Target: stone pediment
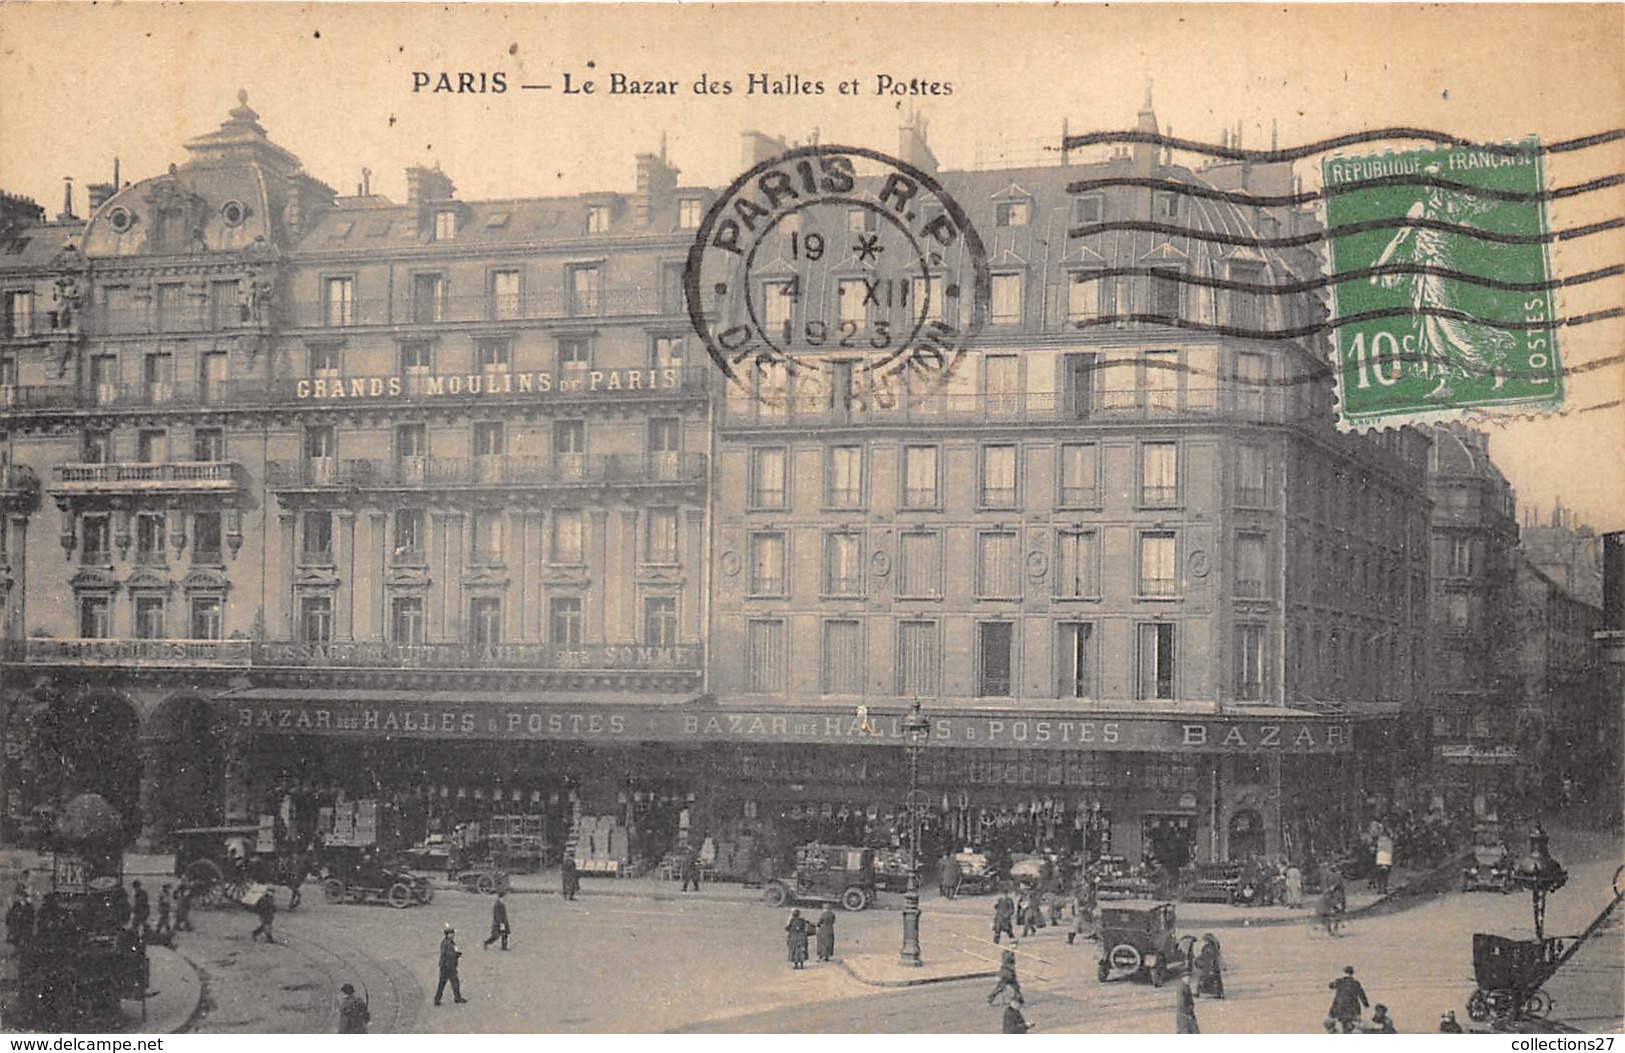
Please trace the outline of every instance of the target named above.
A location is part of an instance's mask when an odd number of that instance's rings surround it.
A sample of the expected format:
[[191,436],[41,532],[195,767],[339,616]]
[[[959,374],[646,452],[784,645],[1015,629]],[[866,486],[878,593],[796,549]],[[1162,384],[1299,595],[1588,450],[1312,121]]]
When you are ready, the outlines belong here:
[[1103,265],[1107,262],[1104,256],[1092,249],[1081,241],[1073,239],[1075,243],[1070,246],[1062,261],[1062,263],[1092,265]]
[[471,570],[464,575],[463,582],[465,588],[475,587],[490,588],[506,588],[510,580],[505,567],[479,567]]
[[96,568],[87,568],[79,569],[70,580],[70,586],[76,590],[117,590],[121,584],[109,572]]
[[169,590],[173,588],[173,581],[167,577],[149,568],[138,568],[130,574],[124,583],[126,588],[132,591],[137,590]]
[[182,588],[187,590],[210,591],[224,591],[230,588],[230,582],[226,575],[216,570],[201,568],[197,568],[188,572],[181,582]]
[[418,567],[398,567],[392,571],[386,580],[386,586],[391,589],[423,589],[428,587],[430,583],[430,578],[425,569]]
[[990,268],[1027,268],[1028,261],[1009,247],[1005,247],[987,262]]
[[1189,261],[1189,255],[1165,241],[1140,257],[1140,262],[1144,263],[1167,262],[1177,262],[1184,263]]
[[294,578],[294,584],[296,588],[308,589],[313,588],[336,588],[339,583],[337,576],[330,570],[319,568],[307,568],[300,571]]
[[543,572],[541,578],[543,584],[549,585],[585,587],[590,586],[590,579],[585,566],[566,566],[554,565],[546,568]]
[[679,568],[663,566],[647,566],[639,568],[635,575],[635,581],[640,584],[659,585],[678,587],[684,583],[685,579]]
[[1032,194],[1017,184],[1013,183],[992,195],[992,200],[996,201],[1015,200],[1026,200],[1032,198]]

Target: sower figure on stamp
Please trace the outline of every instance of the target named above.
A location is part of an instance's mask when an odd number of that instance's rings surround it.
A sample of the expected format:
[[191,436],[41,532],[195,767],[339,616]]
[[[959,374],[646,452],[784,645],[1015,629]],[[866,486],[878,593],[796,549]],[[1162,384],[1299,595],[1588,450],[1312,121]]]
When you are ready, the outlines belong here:
[[444,928],[443,936],[439,946],[439,978],[433,1002],[436,1006],[441,1005],[445,987],[450,983],[456,1004],[462,1004],[468,1001],[460,993],[459,960],[463,953],[455,945],[455,929],[448,923]]
[[482,947],[489,948],[492,943],[500,939],[501,949],[505,951],[509,950],[510,929],[505,898],[505,892],[499,890],[492,909],[491,931],[487,939],[483,942]]

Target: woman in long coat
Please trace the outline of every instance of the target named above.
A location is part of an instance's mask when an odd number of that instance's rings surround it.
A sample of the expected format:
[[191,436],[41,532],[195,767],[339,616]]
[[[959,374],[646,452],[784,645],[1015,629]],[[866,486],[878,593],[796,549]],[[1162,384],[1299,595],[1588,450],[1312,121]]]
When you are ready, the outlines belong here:
[[809,939],[815,929],[802,915],[799,909],[794,909],[786,927],[788,959],[794,969],[803,969],[807,960]]
[[1213,933],[1206,933],[1203,937],[1200,949],[1196,957],[1197,994],[1208,994],[1220,999],[1224,999],[1224,990],[1222,974],[1222,961],[1219,943]]
[[831,961],[834,953],[836,915],[831,907],[826,906],[818,918],[816,928],[817,937],[816,942],[816,948],[818,960],[826,962]]
[[1176,1034],[1200,1034],[1200,1029],[1195,1012],[1195,979],[1188,976],[1176,987]]

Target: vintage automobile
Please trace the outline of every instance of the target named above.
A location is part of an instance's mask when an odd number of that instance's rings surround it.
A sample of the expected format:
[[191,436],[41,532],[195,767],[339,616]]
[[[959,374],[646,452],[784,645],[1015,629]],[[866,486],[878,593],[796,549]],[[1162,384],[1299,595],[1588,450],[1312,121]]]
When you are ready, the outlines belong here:
[[770,906],[781,907],[789,903],[839,903],[847,911],[861,911],[873,903],[877,894],[874,851],[869,848],[814,844],[798,847],[796,868],[789,878],[772,878],[764,883],[764,899]]
[[1102,856],[1089,866],[1087,873],[1096,885],[1098,897],[1103,900],[1116,899],[1137,899],[1150,898],[1156,894],[1156,886],[1144,865],[1130,864],[1124,856]]
[[1103,953],[1098,965],[1098,980],[1103,983],[1114,978],[1132,978],[1142,975],[1148,976],[1154,986],[1161,986],[1169,976],[1189,972],[1194,958],[1195,937],[1177,935],[1175,905],[1169,902],[1141,901],[1121,901],[1100,907],[1098,927]]
[[427,904],[433,899],[433,889],[428,878],[413,873],[402,864],[382,856],[370,847],[326,846],[321,853],[322,892],[328,903],[384,903],[403,909],[419,904]]
[[911,853],[905,848],[879,848],[875,850],[876,884],[881,891],[907,892],[912,859]]
[[995,891],[998,885],[998,873],[991,863],[987,855],[981,852],[965,851],[954,853],[953,857],[959,868],[960,878],[956,894],[983,894]]
[[1516,887],[1513,878],[1513,868],[1514,858],[1505,843],[1498,838],[1491,840],[1482,837],[1472,846],[1470,856],[1462,870],[1462,888],[1463,892],[1484,891],[1512,892]]
[[1019,854],[1012,857],[1010,876],[1019,888],[1028,892],[1038,891],[1043,892],[1054,891],[1056,866],[1050,856],[1039,854]]

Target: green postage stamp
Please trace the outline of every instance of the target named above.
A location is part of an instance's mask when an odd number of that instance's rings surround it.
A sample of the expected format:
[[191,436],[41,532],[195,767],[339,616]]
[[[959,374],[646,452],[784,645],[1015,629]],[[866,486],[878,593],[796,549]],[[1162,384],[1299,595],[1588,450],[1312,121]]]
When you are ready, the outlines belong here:
[[[1353,320],[1334,329],[1340,424],[1356,429],[1451,420],[1474,412],[1543,413],[1562,407],[1563,387],[1555,330],[1549,324],[1553,317],[1542,162],[1534,137],[1517,144],[1519,151],[1456,147],[1323,160],[1332,286],[1333,320]],[[1375,181],[1381,184],[1343,191],[1338,187]]]

